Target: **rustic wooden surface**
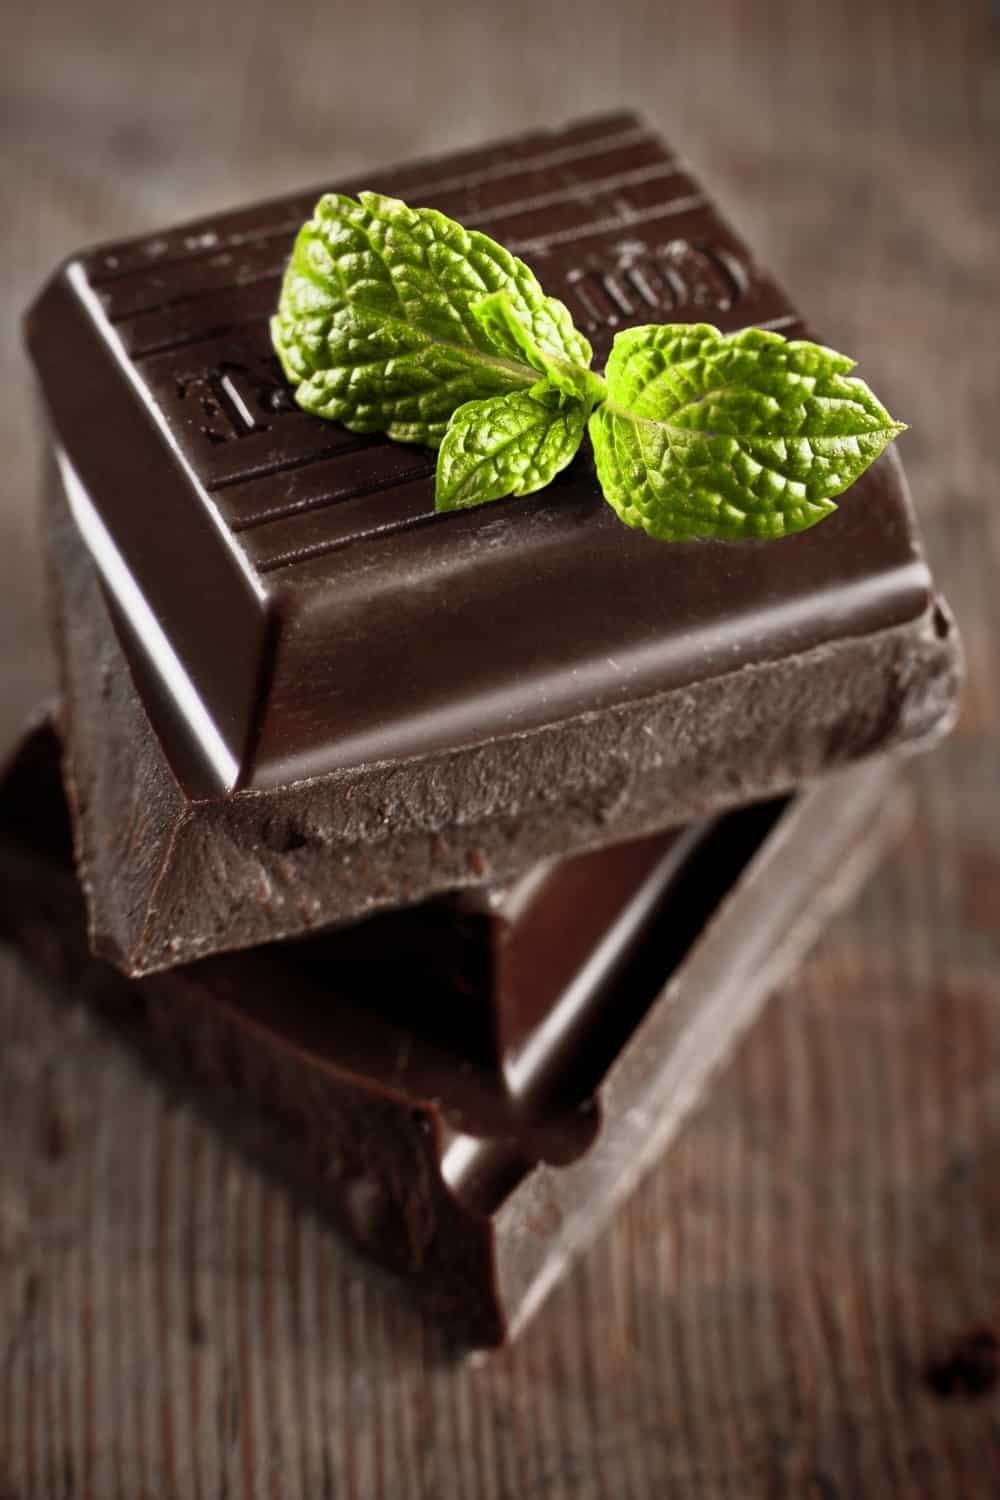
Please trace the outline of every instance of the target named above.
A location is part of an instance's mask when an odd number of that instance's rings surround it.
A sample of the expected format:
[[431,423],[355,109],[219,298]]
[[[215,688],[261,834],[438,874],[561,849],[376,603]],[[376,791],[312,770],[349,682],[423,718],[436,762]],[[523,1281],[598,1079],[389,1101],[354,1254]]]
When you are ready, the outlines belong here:
[[902,450],[965,633],[971,675],[961,724],[950,745],[914,769],[919,811],[912,835],[769,1011],[670,1156],[514,1349],[476,1367],[454,1367],[434,1330],[137,1068],[79,1010],[53,1003],[12,954],[0,951],[0,1497],[4,1500],[211,1500],[244,1497],[464,1500],[580,1496],[613,1500],[1000,1496],[1000,878],[1000,509],[997,505],[1000,13],[984,4],[797,0],[474,5],[180,0],[154,8],[112,0],[0,7],[0,235],[4,236],[0,362],[0,739],[50,677],[40,624],[33,522],[40,453],[16,318],[45,269],[76,245],[347,171],[621,103],[642,105],[684,150],[833,341],[864,356],[865,373],[912,427]]

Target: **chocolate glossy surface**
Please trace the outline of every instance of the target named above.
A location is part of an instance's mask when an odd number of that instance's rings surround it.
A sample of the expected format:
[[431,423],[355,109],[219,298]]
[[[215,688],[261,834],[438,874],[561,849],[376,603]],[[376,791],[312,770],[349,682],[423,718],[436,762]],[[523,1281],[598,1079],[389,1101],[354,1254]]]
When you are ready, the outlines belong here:
[[[164,686],[160,660],[136,624],[137,606],[116,589],[134,671],[170,761],[190,798],[210,797],[232,786],[264,789],[329,771],[440,753],[639,701],[657,693],[912,621],[928,608],[930,585],[897,461],[888,454],[844,496],[838,513],[814,531],[776,544],[659,544],[621,525],[601,498],[586,454],[547,492],[456,516],[433,516],[433,453],[352,434],[295,409],[270,349],[267,325],[292,239],[319,189],[80,256],[51,283],[29,317],[29,336],[77,509],[105,526],[126,572],[188,676],[204,719],[194,718]],[[754,323],[802,333],[797,313],[678,161],[638,119],[615,116],[333,186],[350,191],[369,186],[441,209],[493,235],[530,262],[549,291],[565,300],[603,363],[615,330],[636,322],[709,320],[728,330]]]

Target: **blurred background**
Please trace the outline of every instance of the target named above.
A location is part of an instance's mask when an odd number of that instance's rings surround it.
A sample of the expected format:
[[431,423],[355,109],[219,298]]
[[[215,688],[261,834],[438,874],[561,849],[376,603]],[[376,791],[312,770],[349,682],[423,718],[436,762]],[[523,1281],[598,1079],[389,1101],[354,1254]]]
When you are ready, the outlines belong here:
[[[0,1326],[0,1495],[182,1496],[234,1494],[727,1496],[987,1496],[1000,1494],[1000,980],[1000,587],[997,429],[1000,422],[1000,11],[987,0],[548,0],[422,0],[172,0],[159,6],[112,0],[0,0],[0,743],[49,683],[34,531],[42,436],[18,327],[23,308],[56,262],[82,245],[371,169],[504,135],[622,106],[641,108],[678,148],[828,341],[860,358],[862,373],[910,428],[900,445],[936,565],[963,629],[970,670],[960,727],[948,745],[914,769],[918,817],[905,845],[766,1018],[670,1162],[522,1346],[467,1388],[426,1373],[429,1331],[395,1311],[354,1387],[334,1351],[303,1352],[265,1323],[265,1357],[286,1371],[278,1405],[267,1398],[250,1312],[217,1345],[202,1331],[202,1378],[220,1401],[258,1390],[258,1429],[196,1452],[179,1409],[134,1407],[125,1437],[89,1427],[76,1408],[89,1313],[82,1289],[37,1334],[37,1383],[66,1429],[58,1447],[40,1416],[29,1442],[16,1414],[29,1409]],[[603,1353],[550,1339],[601,1291],[643,1224],[660,1246],[667,1323],[652,1343],[623,1305],[611,1308],[610,1380]],[[149,1192],[150,1163],[92,1119],[88,1163],[103,1151],[113,1197],[93,1210],[67,1176],[60,1191],[102,1220],[99,1235],[128,1234],[113,1206]],[[201,1246],[251,1299],[280,1272],[265,1244],[231,1226],[201,1225]],[[125,1094],[145,1086],[93,1039],[63,1064],[62,1097],[83,1099],[92,1070]],[[52,1025],[26,990],[9,987],[0,1014],[0,1057]],[[330,1422],[356,1424],[357,1489],[324,1446],[323,1396],[335,1374],[344,1384]],[[35,1150],[34,1093],[8,1091],[8,1163]],[[188,1379],[183,1332],[160,1342],[147,1329],[139,1348]],[[4,1488],[4,1435],[17,1446],[17,1487]],[[302,1392],[312,1403],[308,1441],[295,1414]]]

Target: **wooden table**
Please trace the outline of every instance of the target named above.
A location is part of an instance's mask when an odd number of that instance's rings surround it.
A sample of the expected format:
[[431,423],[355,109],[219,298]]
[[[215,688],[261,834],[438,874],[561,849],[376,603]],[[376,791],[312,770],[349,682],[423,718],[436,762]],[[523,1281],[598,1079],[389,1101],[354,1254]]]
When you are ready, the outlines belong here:
[[663,1165],[513,1349],[475,1367],[450,1364],[438,1335],[381,1282],[122,1053],[83,1011],[54,1001],[11,953],[0,952],[0,1497],[4,1500],[220,1500],[229,1497],[479,1500],[801,1497],[988,1497],[1000,1494],[1000,715],[1000,508],[998,504],[1000,19],[986,3],[826,3],[810,0],[447,5],[173,1],[154,10],[116,0],[39,0],[0,17],[0,234],[4,234],[0,524],[0,735],[5,743],[50,676],[42,633],[33,527],[40,447],[16,319],[46,269],[77,245],[376,164],[628,102],[644,107],[683,149],[833,342],[862,356],[864,373],[912,427],[901,448],[965,635],[970,673],[961,725],[947,747],[913,768],[918,814],[908,839],[769,1011]]

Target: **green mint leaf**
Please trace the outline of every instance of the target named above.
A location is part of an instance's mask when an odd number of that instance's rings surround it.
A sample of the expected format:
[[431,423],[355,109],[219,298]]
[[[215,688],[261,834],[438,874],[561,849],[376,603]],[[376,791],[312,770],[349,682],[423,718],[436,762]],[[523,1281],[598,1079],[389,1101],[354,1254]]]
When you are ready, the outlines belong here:
[[508,335],[499,342],[472,310],[493,292],[505,291],[515,315],[526,323],[538,348],[571,364],[588,366],[592,352],[563,304],[545,295],[530,268],[484,234],[468,230],[436,211],[410,208],[399,200],[364,192],[358,200],[339,194],[324,195],[297,238],[271,329],[274,347],[302,408],[362,432],[381,431],[398,440],[438,445],[455,410],[465,402],[530,389],[540,373]]
[[606,499],[622,520],[662,540],[776,538],[810,527],[836,508],[832,501],[862,473],[904,427],[893,421],[863,381],[849,376],[852,360],[806,340],[788,342],[776,333],[752,329],[726,336],[710,325],[652,325],[628,330],[616,336],[606,373],[608,399],[589,419],[598,475]]
[[563,304],[546,294],[529,268],[492,239],[431,211],[372,193],[324,196],[297,237],[271,328],[274,347],[302,408],[361,432],[382,431],[394,439],[440,446],[436,508],[445,511],[542,488],[573,457],[589,424],[602,490],[621,520],[662,540],[776,538],[810,527],[836,508],[834,502],[902,430],[863,382],[849,375],[853,361],[818,345],[751,328],[726,337],[709,325],[650,325],[617,335],[604,379],[590,369],[592,351]]
[[[580,339],[586,351],[586,364],[576,363],[573,356],[578,352],[571,341],[563,337],[558,345],[551,335],[555,320],[549,316],[549,305],[554,299],[547,299],[541,315],[526,319],[517,312],[508,291],[494,292],[472,307],[472,313],[491,341],[494,348],[512,358],[522,359],[550,380],[555,387],[566,394],[583,400],[592,406],[605,397],[605,382],[589,368],[591,353],[589,344]],[[561,303],[555,306],[565,313]]]
[[586,403],[569,398],[543,381],[530,390],[467,403],[454,412],[438,454],[435,503],[437,511],[449,511],[474,506],[510,495],[524,496],[544,487],[571,461],[583,439],[589,408]]

